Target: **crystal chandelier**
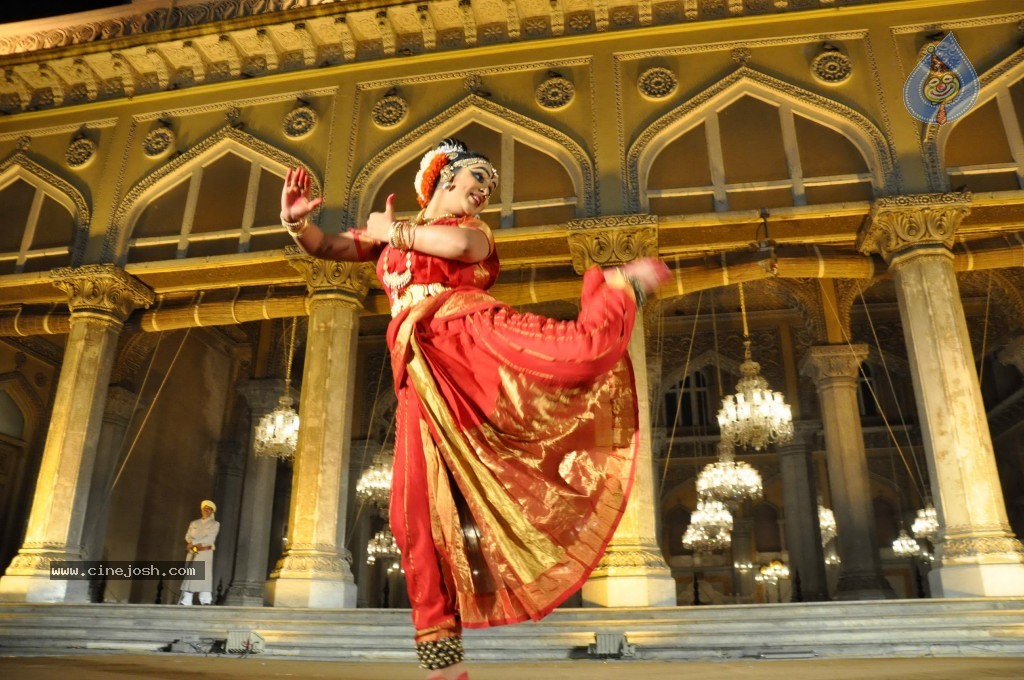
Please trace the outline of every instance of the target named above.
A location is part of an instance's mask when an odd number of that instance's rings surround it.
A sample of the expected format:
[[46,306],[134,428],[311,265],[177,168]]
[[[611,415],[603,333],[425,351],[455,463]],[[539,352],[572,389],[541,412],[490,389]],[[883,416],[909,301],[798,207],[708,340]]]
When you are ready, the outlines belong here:
[[293,406],[290,387],[292,366],[297,319],[293,319],[287,358],[284,392],[280,398],[276,408],[263,416],[257,426],[255,433],[254,453],[258,456],[270,456],[288,460],[293,458],[296,450],[299,428],[299,416]]
[[751,344],[747,322],[743,287],[740,283],[739,292],[744,338],[744,361],[740,367],[742,375],[736,386],[737,394],[724,396],[722,406],[717,415],[723,441],[728,442],[732,447],[747,446],[760,450],[772,443],[783,443],[791,440],[793,436],[792,411],[780,392],[773,392],[760,374],[760,365],[751,358]]
[[389,448],[382,448],[374,457],[371,466],[362,473],[356,485],[356,496],[360,501],[375,506],[382,515],[386,513],[388,507],[392,482],[393,450]]
[[819,496],[817,509],[822,546],[827,545],[829,541],[837,536],[837,527],[835,517],[833,511],[823,505]]
[[723,502],[715,500],[699,500],[696,511],[691,515],[691,522],[682,538],[682,543],[686,548],[699,553],[708,553],[726,548],[731,544],[731,531],[733,527],[733,516]]
[[918,510],[915,520],[912,524],[911,529],[915,537],[928,540],[933,542],[938,533],[939,525],[937,517],[937,512],[930,500],[926,500],[925,507]]
[[898,537],[893,541],[892,546],[894,553],[900,557],[912,557],[920,554],[921,550],[920,546],[916,540],[907,534],[906,530],[901,527]]
[[789,568],[780,560],[772,560],[769,564],[761,566],[758,573],[754,575],[755,581],[772,585],[777,585],[780,580],[789,578],[790,574]]
[[[378,559],[384,560],[388,559],[397,560],[401,557],[401,552],[398,547],[394,536],[388,527],[377,532],[369,541],[367,545],[367,564],[371,565],[375,564]],[[393,572],[393,565],[388,569]]]
[[728,442],[720,441],[718,445],[719,460],[704,467],[698,476],[696,482],[698,497],[705,500],[717,500],[729,505],[735,505],[746,499],[756,500],[762,497],[762,480],[760,475],[750,464],[735,461],[733,449]]

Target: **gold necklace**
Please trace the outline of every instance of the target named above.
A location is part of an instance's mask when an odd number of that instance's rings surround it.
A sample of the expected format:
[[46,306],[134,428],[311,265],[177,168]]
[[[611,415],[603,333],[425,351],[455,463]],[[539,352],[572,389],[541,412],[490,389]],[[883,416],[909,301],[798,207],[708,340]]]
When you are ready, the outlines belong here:
[[439,216],[428,218],[424,218],[425,208],[419,212],[414,221],[418,225],[426,225],[433,224],[442,220],[460,217],[453,213],[446,213]]

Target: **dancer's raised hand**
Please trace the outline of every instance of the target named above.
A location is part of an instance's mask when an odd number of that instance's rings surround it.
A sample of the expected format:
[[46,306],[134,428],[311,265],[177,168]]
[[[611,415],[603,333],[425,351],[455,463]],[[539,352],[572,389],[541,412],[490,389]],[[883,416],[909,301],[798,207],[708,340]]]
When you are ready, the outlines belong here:
[[281,196],[281,221],[292,223],[301,221],[323,202],[323,197],[318,197],[310,201],[310,177],[304,168],[291,168],[287,171]]

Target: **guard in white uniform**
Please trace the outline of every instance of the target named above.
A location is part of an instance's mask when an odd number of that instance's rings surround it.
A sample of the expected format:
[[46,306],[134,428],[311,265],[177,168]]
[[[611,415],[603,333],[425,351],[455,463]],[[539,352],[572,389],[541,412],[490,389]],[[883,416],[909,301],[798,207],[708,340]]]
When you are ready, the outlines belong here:
[[202,563],[204,568],[203,578],[186,578],[182,583],[179,605],[193,605],[193,593],[198,592],[200,605],[212,605],[213,553],[220,525],[214,518],[216,506],[212,500],[203,500],[201,504],[202,519],[195,520],[190,523],[185,536],[187,551],[186,561],[190,563]]

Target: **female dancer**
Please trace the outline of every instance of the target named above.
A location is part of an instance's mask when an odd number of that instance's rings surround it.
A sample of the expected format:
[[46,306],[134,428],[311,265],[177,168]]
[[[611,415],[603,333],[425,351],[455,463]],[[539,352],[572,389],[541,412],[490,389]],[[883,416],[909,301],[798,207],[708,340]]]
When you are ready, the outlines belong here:
[[301,168],[288,171],[282,195],[282,222],[305,253],[328,260],[377,260],[377,273],[390,300],[392,317],[387,336],[398,400],[390,523],[401,552],[412,610],[417,652],[429,680],[465,680],[461,627],[486,627],[542,618],[580,588],[601,557],[621,517],[632,484],[639,433],[633,376],[626,352],[639,303],[669,275],[659,260],[641,260],[611,271],[593,268],[584,275],[581,312],[574,322],[517,313],[485,292],[496,280],[500,266],[490,229],[477,216],[486,208],[499,176],[488,159],[455,140],[446,140],[424,156],[414,185],[423,210],[415,220],[395,220],[391,195],[382,212],[371,213],[365,229],[327,235],[306,219],[323,199],[309,199],[309,176]]

